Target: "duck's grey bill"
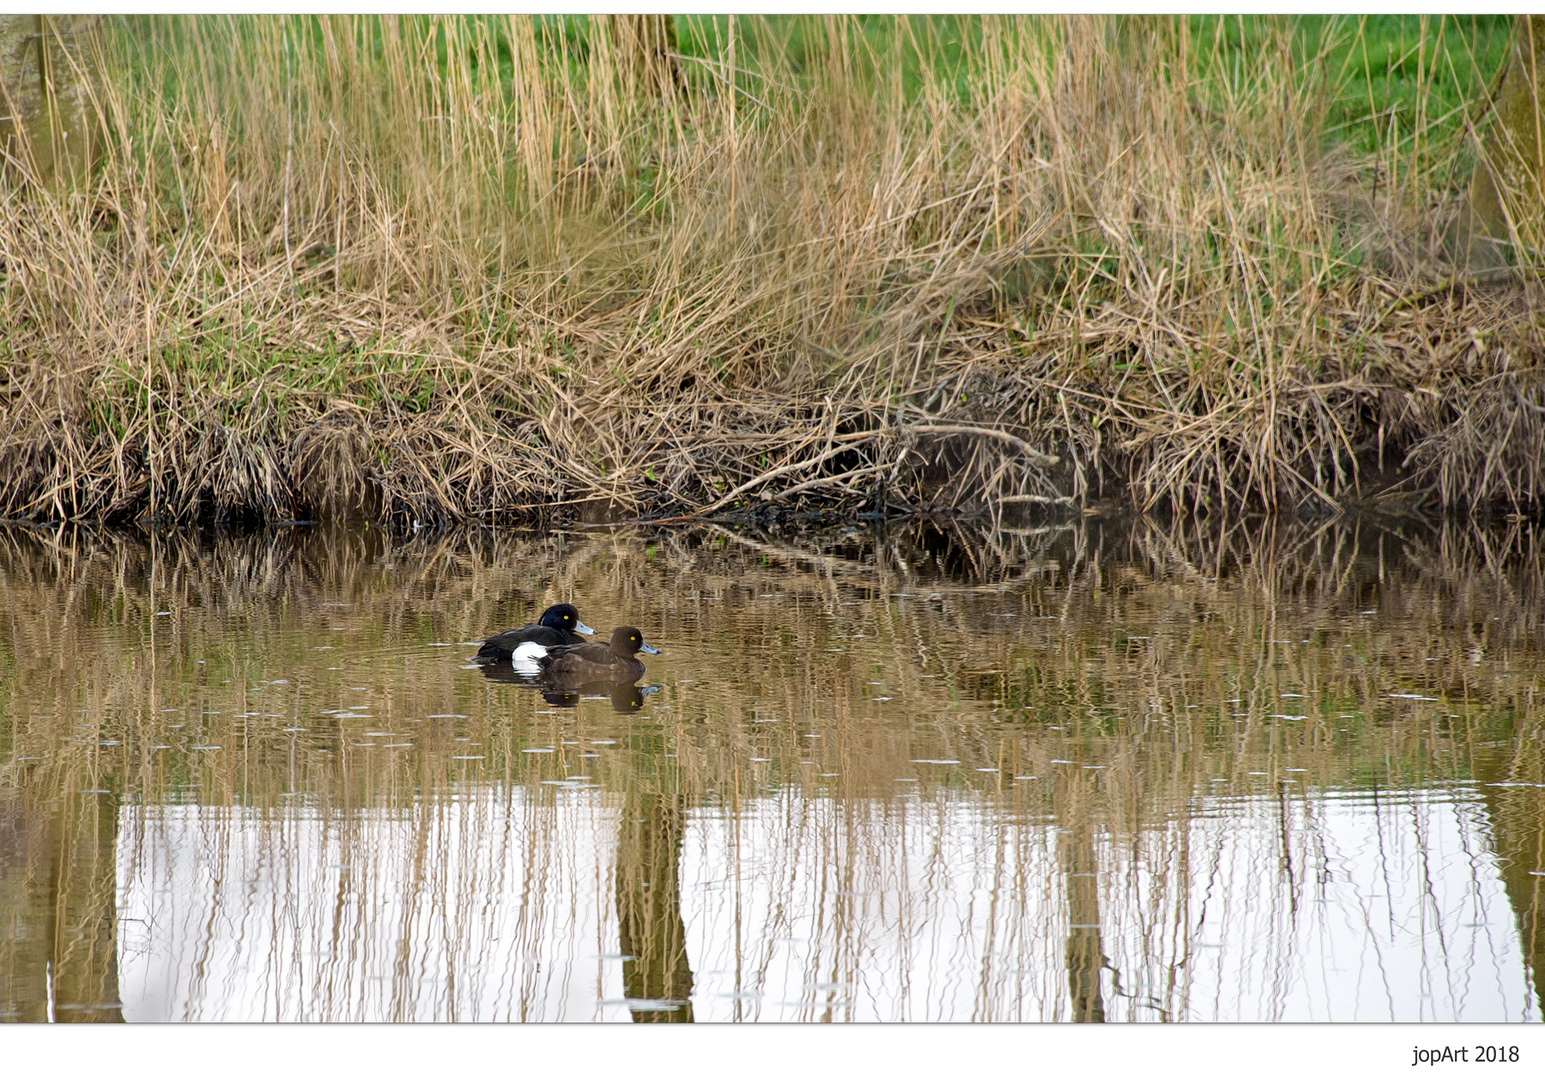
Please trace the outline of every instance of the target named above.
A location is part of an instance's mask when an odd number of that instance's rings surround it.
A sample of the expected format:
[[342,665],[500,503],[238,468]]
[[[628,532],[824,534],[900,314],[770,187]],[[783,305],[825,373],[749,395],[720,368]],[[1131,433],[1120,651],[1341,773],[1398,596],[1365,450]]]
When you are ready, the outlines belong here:
[[597,631],[577,619],[576,620],[576,632],[587,634],[596,634]]
[[646,643],[642,643],[640,647],[640,651],[652,655],[657,655],[661,653],[661,650]]

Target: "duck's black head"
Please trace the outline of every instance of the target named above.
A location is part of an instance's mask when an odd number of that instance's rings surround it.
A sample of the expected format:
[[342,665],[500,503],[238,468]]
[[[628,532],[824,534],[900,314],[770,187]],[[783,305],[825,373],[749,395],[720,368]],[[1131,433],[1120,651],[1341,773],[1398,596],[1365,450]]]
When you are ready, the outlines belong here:
[[613,653],[622,656],[631,656],[639,652],[654,655],[660,654],[661,650],[646,643],[639,628],[630,626],[619,626],[612,631],[610,647]]
[[572,633],[595,634],[595,630],[580,621],[577,609],[573,604],[564,603],[548,607],[541,617],[540,625]]

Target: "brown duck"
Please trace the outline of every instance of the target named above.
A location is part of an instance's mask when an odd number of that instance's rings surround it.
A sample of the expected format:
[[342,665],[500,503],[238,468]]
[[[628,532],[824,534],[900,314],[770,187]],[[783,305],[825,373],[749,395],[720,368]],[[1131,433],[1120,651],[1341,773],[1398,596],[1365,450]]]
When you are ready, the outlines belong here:
[[646,643],[639,628],[621,625],[612,631],[609,645],[596,642],[551,647],[537,661],[542,675],[565,679],[602,680],[614,682],[630,682],[642,676],[645,670],[644,664],[634,655],[640,652],[657,656],[661,650]]

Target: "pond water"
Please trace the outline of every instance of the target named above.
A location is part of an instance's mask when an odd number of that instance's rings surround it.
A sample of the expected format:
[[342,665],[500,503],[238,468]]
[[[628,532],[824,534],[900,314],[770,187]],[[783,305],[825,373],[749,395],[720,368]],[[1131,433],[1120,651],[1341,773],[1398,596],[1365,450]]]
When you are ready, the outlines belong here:
[[[615,527],[394,537],[369,528],[192,534],[0,527],[0,1016],[7,1020],[1132,1021],[1539,1021],[1545,975],[1545,572],[1533,526],[1118,524],[1096,521],[995,530],[946,521],[784,532]],[[601,631],[630,622],[662,650],[636,685],[557,691],[469,662],[479,640],[564,600]]]

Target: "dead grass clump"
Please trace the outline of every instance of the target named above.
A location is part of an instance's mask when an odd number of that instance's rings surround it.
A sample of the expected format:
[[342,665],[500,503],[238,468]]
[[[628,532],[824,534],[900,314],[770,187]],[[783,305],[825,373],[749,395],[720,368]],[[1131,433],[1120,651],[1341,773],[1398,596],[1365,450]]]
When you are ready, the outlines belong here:
[[1435,136],[1439,119],[1420,113],[1371,157],[1338,144],[1325,119],[1338,78],[1324,59],[1355,22],[1305,40],[1287,20],[1249,51],[1193,38],[1184,20],[991,18],[961,22],[971,39],[955,61],[937,20],[899,20],[879,39],[853,19],[729,20],[725,40],[688,39],[641,67],[617,59],[641,31],[627,20],[595,20],[579,36],[524,18],[148,19],[111,33],[96,109],[106,134],[105,164],[84,187],[11,186],[0,193],[0,315],[4,320],[0,514],[28,516],[293,517],[355,510],[420,523],[548,515],[594,498],[657,516],[808,499],[879,511],[1129,498],[1140,505],[1338,509],[1397,479],[1411,500],[1521,508],[1538,500],[1538,297],[1523,285],[1462,280],[1437,245],[1468,144]]

